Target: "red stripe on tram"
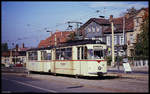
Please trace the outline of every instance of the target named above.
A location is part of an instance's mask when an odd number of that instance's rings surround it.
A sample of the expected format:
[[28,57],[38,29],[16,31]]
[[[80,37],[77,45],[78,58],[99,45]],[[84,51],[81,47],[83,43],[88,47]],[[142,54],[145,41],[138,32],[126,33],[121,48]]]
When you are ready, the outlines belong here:
[[65,62],[70,61],[97,61],[99,63],[103,61],[107,61],[105,60],[48,60],[44,61],[45,60],[41,61],[28,61],[31,62],[58,62],[67,61]]

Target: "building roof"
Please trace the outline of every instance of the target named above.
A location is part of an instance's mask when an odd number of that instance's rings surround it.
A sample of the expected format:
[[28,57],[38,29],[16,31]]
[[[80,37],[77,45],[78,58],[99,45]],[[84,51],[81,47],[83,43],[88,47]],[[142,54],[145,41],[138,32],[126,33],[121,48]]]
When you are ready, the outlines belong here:
[[[119,32],[123,32],[123,17],[118,17],[120,18],[115,18],[113,19],[115,30],[114,31],[115,33]],[[125,16],[125,31],[133,31],[134,27],[133,17],[127,18]],[[104,31],[102,32],[106,33],[111,33],[111,27],[109,27]]]
[[[5,57],[9,57],[11,55],[11,51],[4,51],[6,52],[2,52],[2,56]],[[18,51],[12,51],[12,55],[13,57],[16,56],[21,56],[21,53],[20,55]]]
[[83,39],[85,40],[72,40],[65,42],[58,44],[60,45],[47,47],[39,48],[32,48],[27,51],[34,51],[41,50],[45,50],[55,48],[63,47],[70,46],[79,45],[92,44],[107,44],[99,40],[85,39],[87,40]]
[[78,29],[81,31],[83,30],[81,29],[83,29],[89,24],[92,22],[94,22],[100,25],[110,25],[109,19],[97,18],[92,18],[90,19]]
[[49,37],[44,40],[41,40],[38,46],[38,48],[44,47],[53,46],[55,45],[55,41],[57,44],[62,43],[67,41],[67,39],[68,35],[72,33],[74,31],[59,31],[61,32],[58,31],[56,32]]
[[[117,18],[113,18],[114,25],[115,29],[114,32],[116,33],[119,32],[117,33],[122,32],[123,32],[123,18],[125,17],[125,31],[133,31],[134,27],[134,21],[133,23],[134,16],[138,14],[141,10],[145,10],[146,11],[146,15],[148,15],[148,8],[143,8],[139,10],[138,10],[135,15],[129,15],[129,17],[125,16],[119,17]],[[110,26],[108,28],[101,32],[106,33],[111,33],[111,22],[110,24],[109,19],[99,18],[92,18],[90,19],[78,29],[82,32],[85,30],[83,30],[86,26],[92,22],[94,22],[100,25],[105,25]]]

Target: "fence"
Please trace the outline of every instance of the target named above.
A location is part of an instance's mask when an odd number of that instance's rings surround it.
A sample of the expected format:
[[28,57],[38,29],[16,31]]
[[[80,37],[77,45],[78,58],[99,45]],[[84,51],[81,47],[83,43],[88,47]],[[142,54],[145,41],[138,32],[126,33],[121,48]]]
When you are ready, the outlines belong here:
[[148,61],[149,60],[134,60],[132,63],[134,67],[148,67],[149,66]]

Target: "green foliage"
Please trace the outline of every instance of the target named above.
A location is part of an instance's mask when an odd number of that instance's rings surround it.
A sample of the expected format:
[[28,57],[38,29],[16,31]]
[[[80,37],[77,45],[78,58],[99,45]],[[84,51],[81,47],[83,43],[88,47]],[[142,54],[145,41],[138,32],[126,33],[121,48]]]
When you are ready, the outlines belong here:
[[127,13],[131,15],[135,15],[137,11],[134,7],[127,9]]
[[149,56],[149,19],[148,16],[142,25],[141,24],[141,28],[142,32],[138,35],[140,36],[137,36],[137,42],[134,46],[135,48],[135,52],[136,56]]
[[112,57],[110,56],[108,56],[106,57],[107,65],[111,65]]
[[[122,62],[123,57],[121,56],[117,56],[116,58],[115,56],[115,61]],[[117,61],[117,59],[118,59],[118,60]]]
[[8,44],[6,43],[2,43],[1,47],[3,48],[0,50],[4,51],[8,51]]
[[149,58],[149,56],[136,56],[132,57],[128,57],[128,60],[148,60]]
[[[111,65],[112,57],[113,56],[106,56],[107,65]],[[115,62],[122,62],[123,57],[122,56],[119,56],[115,57]],[[118,60],[117,61],[117,59],[118,59]]]
[[5,67],[5,64],[1,64],[1,67]]

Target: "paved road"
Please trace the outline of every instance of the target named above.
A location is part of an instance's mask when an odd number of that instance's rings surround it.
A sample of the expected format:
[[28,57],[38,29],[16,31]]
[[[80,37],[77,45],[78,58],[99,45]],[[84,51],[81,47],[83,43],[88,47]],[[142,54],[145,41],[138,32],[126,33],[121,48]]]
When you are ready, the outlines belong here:
[[[68,92],[100,92],[100,90],[95,88],[87,87],[84,86],[77,83],[70,83],[69,81],[69,83],[62,81],[51,79],[47,80],[43,80],[39,79],[22,77],[17,76],[17,77],[13,75],[3,75],[2,80],[2,92],[8,92],[12,93],[17,92],[23,92],[27,93],[30,92],[41,93],[39,92],[46,93],[48,92],[51,93]],[[103,93],[103,90],[102,91]]]
[[88,92],[86,93],[93,92],[148,92],[148,76],[144,77],[142,77],[144,78],[139,80],[137,79],[129,79],[121,78],[109,77],[109,76],[102,78],[83,78],[77,79],[73,77],[63,76],[57,76],[42,74],[37,74],[23,75],[19,76],[18,74],[6,73],[2,73],[2,92],[41,92],[45,93],[46,92],[54,93],[65,92]]

